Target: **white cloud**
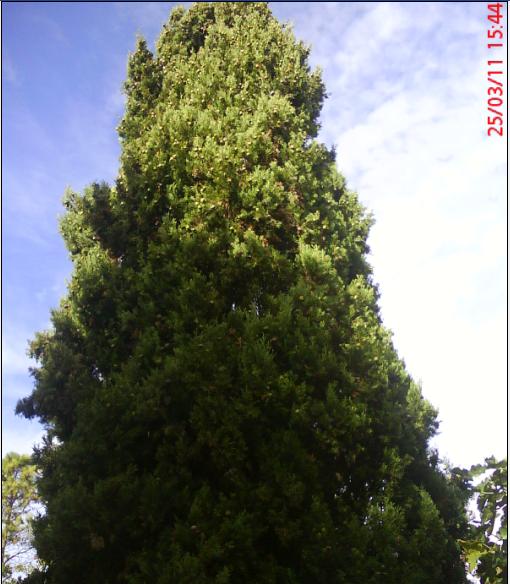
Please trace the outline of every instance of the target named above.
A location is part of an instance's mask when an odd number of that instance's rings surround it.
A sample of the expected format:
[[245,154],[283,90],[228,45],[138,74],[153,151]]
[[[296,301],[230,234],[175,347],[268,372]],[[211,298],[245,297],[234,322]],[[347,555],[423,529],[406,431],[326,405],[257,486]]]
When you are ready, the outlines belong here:
[[314,5],[302,10],[296,6],[284,15],[296,21],[296,35],[312,43],[312,61],[322,64],[330,97],[323,112],[323,138],[336,144],[338,167],[377,220],[370,237],[375,280],[380,284],[382,314],[386,325],[394,331],[395,344],[413,376],[422,380],[424,394],[439,410],[442,431],[436,441],[442,455],[448,456],[455,464],[473,465],[492,453],[503,457],[506,448],[505,261],[505,143],[486,136],[486,83],[484,41],[486,33],[485,6],[460,3],[339,3]]
[[341,72],[340,85],[343,79],[357,75],[365,67],[373,67],[374,61],[381,58],[381,45],[398,42],[405,34],[410,22],[410,16],[399,3],[376,3],[373,8],[367,11],[363,17],[356,19],[348,29],[342,40],[342,47],[351,49],[337,52],[334,58],[335,65],[339,67]]

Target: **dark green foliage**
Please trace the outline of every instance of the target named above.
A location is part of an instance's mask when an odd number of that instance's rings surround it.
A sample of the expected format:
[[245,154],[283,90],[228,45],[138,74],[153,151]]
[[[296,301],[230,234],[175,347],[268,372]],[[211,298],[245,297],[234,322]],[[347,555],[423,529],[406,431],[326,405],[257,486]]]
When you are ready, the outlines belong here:
[[453,584],[465,581],[457,540],[463,533],[462,493],[440,469],[426,445],[437,428],[436,415],[404,369],[380,320],[366,255],[370,220],[335,168],[334,153],[315,140],[324,90],[319,73],[308,70],[308,50],[274,19],[264,3],[200,3],[188,10],[176,9],[163,29],[154,57],[141,39],[128,65],[126,113],[119,128],[122,145],[121,167],[116,185],[94,184],[81,196],[69,192],[61,228],[75,265],[68,293],[53,315],[54,330],[38,335],[31,348],[40,363],[33,394],[18,405],[18,411],[47,423],[49,440],[36,454],[43,474],[40,487],[48,513],[37,525],[37,550],[48,566],[47,583],[274,583]]

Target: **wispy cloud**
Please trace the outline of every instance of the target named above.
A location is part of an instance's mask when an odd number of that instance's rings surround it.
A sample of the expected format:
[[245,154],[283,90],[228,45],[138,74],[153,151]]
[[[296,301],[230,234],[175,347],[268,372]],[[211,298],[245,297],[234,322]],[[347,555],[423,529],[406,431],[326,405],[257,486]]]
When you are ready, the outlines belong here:
[[145,35],[151,43],[159,33],[163,24],[167,21],[171,11],[176,6],[181,5],[187,7],[192,3],[189,2],[121,2],[115,4],[118,17],[135,24],[137,32]]
[[34,362],[30,359],[26,353],[28,345],[28,341],[21,343],[17,340],[13,342],[8,339],[4,339],[3,343],[2,358],[2,367],[4,375],[10,375],[25,374],[28,372],[28,368],[34,365]]
[[13,62],[8,55],[4,53],[2,59],[2,69],[4,76],[5,80],[9,83],[16,86],[20,85],[20,78],[19,73],[14,66]]
[[4,378],[2,382],[2,397],[4,401],[8,402],[8,408],[12,411],[8,413],[14,412],[17,401],[31,394],[33,387],[33,380],[26,375],[19,375],[4,375]]
[[[57,227],[57,220],[56,216],[59,209],[58,203],[63,193],[63,188],[57,193],[57,187],[48,169],[34,167],[26,170],[25,176],[14,175],[9,169],[5,170],[3,191],[4,195],[4,211],[7,222],[4,228],[6,237],[18,240],[24,240],[43,249],[51,247]],[[23,229],[16,228],[17,222],[22,222]]]
[[53,284],[44,287],[36,292],[35,295],[37,302],[44,304],[56,305],[66,292],[67,290],[67,283],[71,266],[69,266],[69,269],[64,272],[60,271],[57,272],[53,279]]
[[49,16],[39,11],[33,11],[30,15],[30,19],[37,24],[40,30],[51,36],[52,41],[65,46],[71,44],[68,37],[59,23]]
[[81,189],[87,184],[95,180],[113,180],[118,170],[118,158],[120,150],[115,128],[120,120],[122,109],[122,97],[120,90],[102,99],[100,104],[90,104],[86,101],[78,99],[69,104],[63,113],[67,123],[66,135],[70,145],[65,155],[65,165],[69,168],[79,166],[79,172],[74,172],[74,180],[78,179],[78,184],[72,184],[73,188]]
[[43,432],[40,425],[26,421],[21,425],[17,420],[10,423],[8,427],[3,426],[2,433],[2,455],[12,452],[31,454],[35,444],[40,444],[43,436]]

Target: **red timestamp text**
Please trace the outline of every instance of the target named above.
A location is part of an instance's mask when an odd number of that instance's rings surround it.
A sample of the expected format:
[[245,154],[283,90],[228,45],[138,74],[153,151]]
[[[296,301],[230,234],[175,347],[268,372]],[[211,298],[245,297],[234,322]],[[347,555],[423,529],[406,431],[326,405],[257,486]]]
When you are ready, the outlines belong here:
[[504,28],[503,23],[504,15],[502,11],[503,3],[489,3],[487,6],[488,13],[487,18],[490,23],[487,30],[487,47],[490,54],[490,58],[487,62],[487,108],[489,114],[487,118],[487,136],[496,135],[503,136],[504,132],[504,90],[505,86],[503,82],[504,69],[503,50]]

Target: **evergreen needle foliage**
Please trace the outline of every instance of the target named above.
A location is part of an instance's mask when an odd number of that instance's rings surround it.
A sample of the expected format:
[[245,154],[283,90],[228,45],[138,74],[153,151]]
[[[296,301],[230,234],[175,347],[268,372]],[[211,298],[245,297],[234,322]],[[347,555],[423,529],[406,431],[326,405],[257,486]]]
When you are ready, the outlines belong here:
[[51,584],[87,583],[170,584],[240,583],[453,584],[464,582],[464,568],[456,541],[465,529],[463,487],[441,472],[427,444],[437,428],[436,415],[408,374],[381,322],[367,258],[367,235],[371,221],[336,169],[334,153],[316,140],[319,115],[325,92],[319,71],[310,72],[307,48],[273,17],[265,3],[204,3],[173,11],[158,40],[154,56],[140,38],[128,65],[126,113],[118,129],[123,151],[116,185],[93,184],[81,195],[67,192],[61,229],[75,266],[67,295],[52,316],[53,330],[37,334],[31,349],[40,366],[34,370],[35,389],[16,409],[28,418],[37,417],[48,427],[45,443],[35,454],[42,473],[40,490],[48,511],[36,524],[36,549],[47,567],[40,580]]

